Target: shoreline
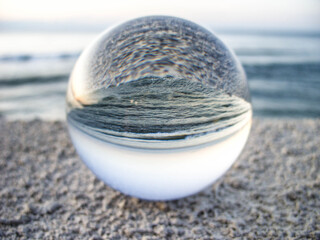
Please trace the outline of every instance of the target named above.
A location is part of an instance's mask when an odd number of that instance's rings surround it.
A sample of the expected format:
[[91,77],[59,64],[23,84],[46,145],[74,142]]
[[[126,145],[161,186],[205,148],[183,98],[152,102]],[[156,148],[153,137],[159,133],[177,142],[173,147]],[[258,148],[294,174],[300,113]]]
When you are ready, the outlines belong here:
[[228,172],[210,187],[198,194],[179,200],[163,202],[149,202],[126,196],[112,189],[96,178],[80,160],[71,143],[66,128],[66,123],[62,121],[10,121],[0,118],[0,238],[9,239],[22,238],[31,239],[68,238],[99,239],[136,238],[157,239],[161,238],[172,239],[182,238],[227,239],[242,237],[251,239],[258,238],[312,238],[316,239],[320,237],[320,229],[317,223],[320,213],[320,148],[320,119],[286,119],[254,118],[250,136],[245,148],[238,159]]

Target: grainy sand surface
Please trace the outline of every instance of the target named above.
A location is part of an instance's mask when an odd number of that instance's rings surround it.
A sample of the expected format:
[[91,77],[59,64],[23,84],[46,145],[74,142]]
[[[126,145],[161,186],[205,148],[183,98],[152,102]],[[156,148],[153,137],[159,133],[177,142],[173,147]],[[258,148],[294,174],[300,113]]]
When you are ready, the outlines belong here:
[[0,125],[0,239],[224,239],[243,238],[254,239],[258,238],[277,239],[320,239],[320,119],[306,120],[277,120],[255,119],[250,137],[245,149],[233,167],[217,182],[211,187],[196,195],[184,199],[168,202],[148,202],[129,197],[111,189],[93,175],[78,158],[68,136],[65,123],[61,122],[45,122],[38,120],[27,122],[8,122],[2,119]]

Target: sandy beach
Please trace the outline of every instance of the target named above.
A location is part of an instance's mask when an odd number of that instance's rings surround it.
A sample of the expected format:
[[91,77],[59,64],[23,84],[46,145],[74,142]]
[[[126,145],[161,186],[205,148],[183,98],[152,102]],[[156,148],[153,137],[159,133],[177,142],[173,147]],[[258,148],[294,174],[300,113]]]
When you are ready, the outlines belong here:
[[232,239],[237,238],[258,239],[320,239],[320,119],[293,120],[263,119],[254,119],[252,130],[247,145],[239,158],[229,171],[213,185],[199,194],[182,199],[168,202],[149,202],[126,196],[108,187],[91,173],[78,157],[70,141],[64,122],[47,122],[39,120],[26,121],[7,121],[0,118],[0,239]]

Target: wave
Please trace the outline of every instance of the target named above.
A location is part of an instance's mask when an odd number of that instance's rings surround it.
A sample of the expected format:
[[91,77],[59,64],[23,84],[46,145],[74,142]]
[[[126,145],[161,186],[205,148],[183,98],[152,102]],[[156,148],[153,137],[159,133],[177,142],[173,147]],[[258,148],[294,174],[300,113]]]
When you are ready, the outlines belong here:
[[287,117],[304,118],[319,118],[320,114],[320,113],[319,109],[299,109],[293,108],[295,109],[282,108],[276,109],[278,108],[271,108],[265,107],[261,108],[255,107],[254,114],[255,116],[264,117],[268,117],[273,116],[282,117],[289,118]]
[[319,82],[320,70],[320,63],[314,63],[292,63],[262,64],[245,64],[243,65],[245,69],[248,79],[258,78],[273,79],[273,80],[278,78],[282,81],[289,79],[289,81],[300,81],[298,82],[309,80],[307,81]]
[[305,54],[306,53],[297,50],[291,49],[279,49],[261,48],[257,49],[245,48],[238,48],[234,49],[234,50],[238,57],[239,56],[282,56],[300,56]]
[[67,81],[69,77],[69,75],[55,75],[51,76],[38,76],[22,77],[6,79],[0,79],[0,86],[14,86],[26,84],[38,84],[45,83],[56,82]]
[[58,60],[71,59],[75,59],[79,57],[80,53],[78,52],[76,53],[65,53],[45,54],[24,54],[10,55],[6,55],[0,56],[0,62],[25,62],[37,60]]

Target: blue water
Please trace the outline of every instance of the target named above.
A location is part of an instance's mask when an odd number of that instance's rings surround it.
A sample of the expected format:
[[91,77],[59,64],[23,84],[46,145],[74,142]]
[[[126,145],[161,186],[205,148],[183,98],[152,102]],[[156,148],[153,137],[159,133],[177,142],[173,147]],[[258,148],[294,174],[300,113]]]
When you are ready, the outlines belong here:
[[[217,35],[233,49],[245,68],[249,82],[252,100],[254,116],[273,117],[320,117],[320,34],[301,34],[247,33],[217,32]],[[91,33],[10,33],[0,32],[0,115],[10,119],[31,119],[37,117],[45,119],[65,119],[65,99],[68,77],[77,58],[83,49],[97,34]]]

